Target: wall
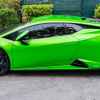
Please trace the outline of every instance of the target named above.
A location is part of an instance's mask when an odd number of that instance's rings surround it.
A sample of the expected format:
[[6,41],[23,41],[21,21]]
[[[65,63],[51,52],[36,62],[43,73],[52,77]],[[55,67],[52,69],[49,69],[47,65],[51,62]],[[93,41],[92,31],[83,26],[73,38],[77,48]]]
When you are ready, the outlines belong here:
[[55,14],[59,14],[72,15],[81,15],[81,0],[53,0],[54,6],[54,12]]
[[94,10],[97,3],[99,3],[100,0],[83,0],[83,6],[82,15],[88,17],[93,17],[94,15]]
[[54,6],[54,13],[57,14],[71,15],[75,15],[89,17],[93,17],[94,15],[94,11],[96,4],[100,2],[100,0],[53,0]]

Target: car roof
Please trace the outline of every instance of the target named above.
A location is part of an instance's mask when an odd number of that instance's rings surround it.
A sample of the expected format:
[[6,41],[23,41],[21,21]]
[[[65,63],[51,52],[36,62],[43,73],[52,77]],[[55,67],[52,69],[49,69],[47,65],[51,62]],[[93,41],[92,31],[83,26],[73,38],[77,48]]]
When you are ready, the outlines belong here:
[[6,36],[7,35],[11,33],[26,27],[33,25],[45,23],[58,22],[64,22],[77,24],[81,24],[95,26],[100,27],[100,20],[99,19],[85,18],[87,17],[74,16],[60,15],[46,15],[48,16],[43,16],[35,18],[32,18],[32,21],[24,25],[21,25],[16,28],[12,29],[12,30],[7,32],[2,35],[0,35],[0,37]]
[[37,18],[33,18],[32,21],[32,23],[37,23],[38,22],[42,23],[55,22],[66,22],[70,23],[83,24],[89,25],[96,26],[100,27],[100,19],[87,18],[85,17],[75,16],[61,15],[50,15],[48,16],[42,16]]

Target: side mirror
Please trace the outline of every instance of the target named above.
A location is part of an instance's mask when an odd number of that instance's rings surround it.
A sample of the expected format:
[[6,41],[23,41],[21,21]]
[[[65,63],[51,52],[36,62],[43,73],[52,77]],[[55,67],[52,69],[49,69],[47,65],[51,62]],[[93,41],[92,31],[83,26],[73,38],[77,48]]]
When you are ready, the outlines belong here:
[[28,40],[20,40],[21,43],[25,45],[28,45]]

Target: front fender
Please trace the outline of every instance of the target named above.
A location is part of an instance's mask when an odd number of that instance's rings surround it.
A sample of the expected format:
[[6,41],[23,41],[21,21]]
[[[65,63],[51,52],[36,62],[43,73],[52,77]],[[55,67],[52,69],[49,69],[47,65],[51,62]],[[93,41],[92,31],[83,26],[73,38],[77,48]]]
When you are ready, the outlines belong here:
[[14,66],[13,65],[12,53],[13,41],[7,39],[1,38],[0,39],[0,49],[3,49],[7,55],[9,59],[10,63],[10,67]]

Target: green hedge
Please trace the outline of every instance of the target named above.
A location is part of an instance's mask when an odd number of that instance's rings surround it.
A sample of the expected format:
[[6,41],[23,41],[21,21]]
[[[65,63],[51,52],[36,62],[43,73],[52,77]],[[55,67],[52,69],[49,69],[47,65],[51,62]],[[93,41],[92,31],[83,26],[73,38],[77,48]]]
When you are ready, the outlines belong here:
[[11,27],[14,25],[18,24],[19,23],[19,19],[18,19],[16,11],[14,9],[6,8],[3,9],[2,7],[0,10],[0,31],[2,31]]
[[96,18],[100,18],[100,4],[97,4],[95,10],[95,16]]
[[53,11],[53,4],[35,4],[31,5],[24,5],[23,8],[23,13],[24,15],[28,15],[30,17],[35,17],[45,15],[51,15]]

